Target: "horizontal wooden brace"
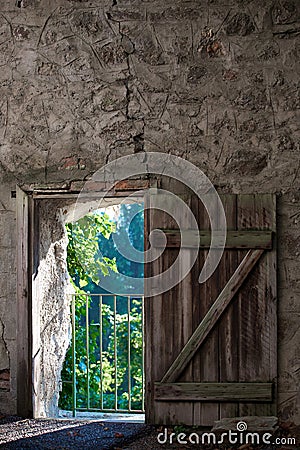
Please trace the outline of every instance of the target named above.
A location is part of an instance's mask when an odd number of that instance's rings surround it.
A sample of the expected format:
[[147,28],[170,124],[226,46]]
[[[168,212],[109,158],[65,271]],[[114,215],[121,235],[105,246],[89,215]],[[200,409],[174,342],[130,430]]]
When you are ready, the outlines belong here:
[[[173,230],[161,229],[164,233],[167,240],[165,244],[165,239],[162,233],[157,233],[153,231],[152,236],[152,240],[151,242],[154,247],[161,248],[167,247],[170,248],[177,248],[181,247],[188,248],[210,248],[211,242],[211,231],[183,230]],[[264,231],[249,230],[245,231],[227,231],[226,243],[225,248],[228,249],[272,249],[272,231]],[[218,232],[216,232],[216,240],[218,243]],[[221,236],[220,231],[219,234]]]
[[232,402],[272,402],[272,392],[273,388],[272,383],[247,383],[243,382],[219,383],[211,383],[207,382],[199,383],[186,382],[184,383],[155,383],[154,399],[158,401],[187,401]]

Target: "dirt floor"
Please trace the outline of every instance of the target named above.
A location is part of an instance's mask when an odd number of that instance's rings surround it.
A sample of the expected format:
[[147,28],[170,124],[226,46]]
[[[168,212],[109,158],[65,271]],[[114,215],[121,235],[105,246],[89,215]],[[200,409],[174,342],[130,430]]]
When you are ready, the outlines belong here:
[[[156,428],[139,423],[105,422],[97,420],[63,420],[59,419],[35,420],[0,416],[0,448],[10,450],[69,450],[73,449],[90,450],[164,450],[204,449],[209,450],[228,449],[239,448],[239,450],[252,450],[251,445],[234,446],[226,445],[221,446],[211,445],[181,444],[177,442],[170,443],[170,436],[172,432],[176,436],[183,432],[187,433],[196,432],[196,429],[186,429],[182,427],[175,427],[167,431],[168,442],[164,444],[159,443],[157,439],[158,433],[162,432],[164,428]],[[255,449],[272,450],[278,449],[283,450],[289,449],[294,450],[299,449],[300,439],[300,428],[286,422],[276,431],[276,436],[285,437],[291,436],[296,438],[296,445],[286,445],[256,446]]]

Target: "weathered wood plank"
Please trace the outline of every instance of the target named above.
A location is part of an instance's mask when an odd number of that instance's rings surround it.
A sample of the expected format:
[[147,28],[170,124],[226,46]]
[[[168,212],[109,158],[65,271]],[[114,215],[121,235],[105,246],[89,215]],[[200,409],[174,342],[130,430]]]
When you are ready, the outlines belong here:
[[[192,269],[192,296],[191,300],[193,305],[193,315],[192,334],[196,329],[200,322],[205,315],[208,309],[204,303],[204,286],[194,281],[198,279],[201,270],[205,261],[207,251],[203,249],[198,253],[198,257]],[[204,381],[203,366],[204,359],[206,355],[210,354],[210,349],[214,347],[214,336],[210,335],[207,339],[201,349],[196,353],[191,361],[193,370],[192,382],[199,382]],[[192,211],[197,220],[199,230],[209,229],[209,219],[206,211],[203,205],[200,201],[197,196],[192,196]],[[210,415],[210,411],[205,411],[209,405],[198,402],[193,402],[193,423],[203,424],[203,417],[206,417]],[[215,355],[215,361],[218,362],[218,355]],[[212,379],[208,381],[213,381]]]
[[[174,335],[172,362],[176,356],[181,350],[187,342],[193,330],[193,321],[192,286],[193,281],[191,270],[185,277],[185,267],[192,267],[193,256],[193,252],[198,253],[198,249],[186,249],[181,249],[180,263],[178,270],[178,279],[182,280],[175,288],[174,295],[171,289],[167,295],[171,297],[171,301],[173,305],[173,337]],[[171,403],[170,409],[177,419],[178,423],[184,423],[193,424],[193,405],[189,400],[178,404]],[[192,364],[189,364],[181,375],[180,382],[190,382],[192,379]],[[181,216],[181,225],[187,228],[191,228],[192,224],[190,215],[185,211]],[[189,195],[186,200],[186,204],[191,208],[191,196]],[[170,249],[167,253],[174,253],[177,257],[177,249]],[[181,322],[181,326],[177,325]]]
[[[200,367],[200,378],[193,380],[196,382],[219,382],[219,353],[218,349],[219,333],[219,327],[217,324],[212,330],[203,343],[200,349],[195,353],[201,358],[197,361]],[[208,280],[200,285],[199,297],[195,298],[194,301],[200,303],[200,316],[198,319],[197,328],[208,312],[220,292],[219,277],[219,272],[217,269]],[[216,403],[202,402],[200,406],[200,422],[204,426],[209,426],[219,419],[219,405]],[[210,219],[204,204],[200,201],[199,215],[198,216],[200,230],[210,230]],[[202,265],[200,270],[208,257],[209,249],[204,249],[198,252],[202,255]],[[219,217],[219,212],[216,204],[213,213],[215,217]],[[198,284],[199,273],[194,275],[193,282]],[[194,403],[194,411],[196,412],[195,406],[201,403]],[[180,379],[175,381],[180,381]]]
[[[170,307],[169,301],[166,306],[163,294],[152,296],[156,289],[152,277],[156,276],[163,272],[163,257],[158,257],[153,264],[145,261],[145,299],[144,301],[145,323],[145,415],[146,423],[165,423],[168,417],[168,405],[164,405],[159,409],[155,407],[154,394],[154,381],[159,379],[168,361],[164,353],[169,350],[171,335],[166,327],[162,325],[158,317],[164,322],[164,310]],[[144,199],[145,203],[145,245],[146,249],[149,247],[148,236],[152,229],[154,229],[156,223],[160,223],[164,226],[165,216],[164,212],[156,208],[155,196],[147,193]]]
[[29,244],[28,240],[29,222],[29,206],[28,197],[24,191],[17,186],[16,191],[17,234],[18,238],[17,255],[17,410],[18,414],[24,417],[29,417],[31,413],[31,401],[30,397],[31,387],[31,373],[29,363],[30,358],[29,353],[29,275],[28,271],[29,267]]
[[[243,210],[239,219],[238,231],[253,236],[255,232],[259,237],[268,235],[269,243],[261,244],[262,248],[256,251],[268,250],[261,259],[259,266],[255,268],[243,283],[242,289],[237,290],[220,316],[220,321],[215,320],[202,343],[179,373],[175,384],[200,383],[210,382],[224,384],[256,382],[258,384],[266,383],[274,387],[276,374],[276,339],[271,342],[271,337],[276,329],[276,317],[274,269],[276,262],[273,258],[276,241],[272,237],[272,231],[275,232],[275,208],[273,196],[257,195],[252,206],[246,202],[239,203]],[[191,337],[201,324],[212,304],[213,299],[219,298],[219,293],[237,267],[247,253],[247,241],[245,247],[239,246],[226,249],[219,267],[210,279],[202,286],[195,281],[207,256],[208,246],[200,247],[199,256],[193,269],[191,281],[187,276],[186,285],[176,286],[169,291],[150,299],[148,315],[152,330],[152,339],[146,342],[146,352],[151,360],[151,382],[146,385],[148,390],[147,423],[174,424],[178,423],[210,425],[220,417],[230,417],[251,414],[270,414],[273,407],[270,388],[268,399],[259,401],[242,395],[235,389],[237,399],[232,395],[214,400],[201,398],[194,400],[195,392],[188,398],[185,393],[181,398],[159,400],[156,395],[157,388],[155,382],[161,379],[184,346],[188,332]],[[249,360],[247,353],[250,323],[245,330],[245,318],[241,317],[246,311],[250,312],[251,323],[255,321],[255,308],[262,312],[263,305],[267,306],[262,315],[265,323],[270,319],[270,325],[262,333],[262,337],[258,336],[261,346],[257,346],[258,353],[263,350],[263,362],[257,363],[256,373],[253,364],[247,368],[243,367]],[[229,231],[238,235],[236,226],[237,210],[233,205],[237,201],[237,196],[224,195],[224,203]],[[152,264],[155,273],[163,271],[171,264],[179,248],[178,244],[166,248],[164,255]],[[199,225],[199,229],[205,233],[208,244],[210,224],[200,203],[192,208]],[[158,227],[173,232],[171,223],[163,214],[159,216],[151,213],[152,229]],[[180,295],[185,303],[181,307],[178,302]],[[188,247],[185,242],[184,246],[190,253],[195,247]],[[185,202],[189,199],[187,191],[182,191],[185,196]],[[252,342],[250,346],[254,353],[256,344]],[[240,346],[239,332],[242,332],[242,342]],[[192,311],[189,310],[188,299],[192,304]],[[178,193],[170,185],[168,190]],[[175,230],[176,240],[181,235]],[[198,199],[193,199],[193,205],[197,204]],[[259,282],[260,276],[264,279],[264,283]],[[190,281],[191,291],[187,288]],[[261,300],[266,296],[267,302]],[[268,197],[272,198],[269,203]]]
[[[165,292],[161,296],[162,302],[160,312],[155,306],[155,312],[157,324],[157,329],[159,329],[161,350],[157,355],[153,362],[156,367],[156,376],[152,382],[158,381],[163,373],[167,370],[178,351],[179,343],[182,338],[182,330],[183,326],[182,322],[181,311],[177,320],[176,315],[179,297],[178,285]],[[165,403],[157,405],[155,402],[155,411],[156,421],[158,418],[158,423],[169,424],[173,422],[177,423],[180,415],[178,409],[178,405],[174,402],[171,404]],[[163,279],[163,273],[174,263],[178,253],[178,249],[171,249],[161,255],[161,264],[160,273]],[[175,222],[172,217],[163,211],[158,209],[154,213],[152,225],[152,229],[155,229],[159,217],[165,227],[176,226]],[[162,203],[168,208],[172,209],[172,198],[168,195],[162,200],[162,194],[160,194],[158,199],[154,194],[153,201],[154,208],[161,208]],[[172,275],[179,277],[179,272],[175,273],[173,269]],[[178,334],[173,330],[177,327]],[[188,412],[186,417],[188,420]]]
[[[275,379],[276,375],[276,296],[275,292],[276,286],[276,261],[275,252],[273,251],[265,254],[246,281],[243,290],[239,294],[239,380],[242,382],[251,380],[256,381],[271,381]],[[275,230],[275,197],[271,195],[238,195],[238,228],[242,230],[251,228]],[[260,405],[240,402],[239,415],[269,415],[274,413],[272,404]]]
[[[184,230],[174,230],[162,229],[167,239],[166,243],[163,235],[154,231],[152,237],[152,243],[154,247],[161,248],[167,247],[168,248],[177,248],[181,247],[186,248],[210,248],[211,240],[211,235],[210,231]],[[272,250],[272,231],[262,231],[250,230],[244,231],[228,230],[227,235],[225,249],[261,249]],[[220,233],[216,232],[216,236],[221,235]]]
[[215,402],[235,402],[240,401],[263,402],[272,402],[272,391],[273,387],[272,383],[224,383],[192,383],[188,382],[186,383],[155,383],[155,392],[154,396],[157,401],[192,401]]
[[212,329],[216,324],[218,320],[251,271],[261,256],[264,250],[250,250],[224,288],[206,315],[190,338],[188,342],[173,363],[160,382],[174,382],[186,366],[202,343]]
[[[149,281],[153,271],[153,265],[145,260],[144,271],[144,295],[145,293],[144,302],[144,337],[145,347],[144,351],[145,381],[144,379],[145,387],[145,419],[146,423],[153,423],[153,407],[154,401],[153,384],[152,351],[151,353],[153,330],[153,302],[151,296],[151,288]],[[148,238],[151,228],[151,218],[149,213],[150,203],[150,197],[147,193],[144,197],[144,251],[146,252],[149,248],[149,242]]]
[[[238,333],[236,333],[236,329],[239,318],[238,313],[237,294],[224,313],[219,324],[219,340],[218,344],[219,350],[219,382],[238,382],[238,350],[239,342]],[[227,282],[238,266],[237,251],[225,250],[218,269],[219,275],[219,281],[221,289],[225,286]],[[230,232],[236,230],[237,218],[237,196],[234,194],[227,194],[220,197],[225,209],[227,225],[227,231]],[[223,402],[219,404],[219,412],[220,418],[227,417],[238,417],[239,406],[238,402],[231,401],[227,403]]]
[[[165,270],[173,264],[178,255],[178,249],[173,249],[163,253],[160,257],[156,258],[154,263],[146,263],[147,277],[158,276],[156,280],[145,278],[145,293],[149,296],[145,300],[145,331],[146,343],[145,347],[146,371],[146,423],[172,424],[176,420],[192,424],[192,404],[180,405],[166,403],[157,405],[154,398],[154,381],[159,381],[186,341],[189,335],[184,337],[183,317],[189,316],[191,320],[191,314],[188,309],[191,305],[188,301],[187,305],[182,305],[181,296],[182,292],[178,286],[161,294],[153,296],[159,286],[159,281],[163,279]],[[156,228],[157,222],[167,227],[175,226],[175,222],[169,215],[159,208],[162,201],[162,194],[158,197],[152,193],[146,196],[148,210],[146,214],[148,233]],[[172,201],[170,196],[166,196],[165,202]],[[157,248],[157,255],[161,253]],[[190,300],[189,294],[186,300]]]
[[[278,328],[277,319],[277,253],[276,255],[277,247],[276,239],[274,239],[273,246],[273,250],[267,254],[265,259],[266,263],[266,269],[267,273],[266,278],[266,284],[268,287],[268,291],[266,296],[266,300],[268,304],[268,315],[267,319],[269,323],[270,342],[269,357],[269,363],[270,367],[269,378],[274,383],[273,396],[273,401],[269,409],[268,414],[276,416],[277,412],[278,392],[277,394],[278,376],[278,368],[277,339],[277,326]],[[276,229],[276,196],[269,194],[265,201],[269,212],[267,221],[270,227],[275,233]]]

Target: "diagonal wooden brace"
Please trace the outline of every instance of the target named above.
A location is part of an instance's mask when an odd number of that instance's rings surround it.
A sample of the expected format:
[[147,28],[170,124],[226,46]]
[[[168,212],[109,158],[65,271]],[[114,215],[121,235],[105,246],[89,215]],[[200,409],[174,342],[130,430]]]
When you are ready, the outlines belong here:
[[226,309],[262,255],[264,251],[262,248],[258,250],[250,250],[246,255],[213,304],[186,344],[168,370],[162,379],[160,383],[171,383],[176,381],[194,355]]

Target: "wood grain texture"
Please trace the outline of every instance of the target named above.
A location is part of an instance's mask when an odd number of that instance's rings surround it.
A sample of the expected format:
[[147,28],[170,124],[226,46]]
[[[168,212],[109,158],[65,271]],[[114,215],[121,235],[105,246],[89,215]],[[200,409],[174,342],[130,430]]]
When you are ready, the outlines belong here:
[[206,315],[192,335],[187,343],[160,382],[171,382],[176,380],[215,325],[249,274],[260,258],[264,250],[250,250],[246,255],[207,313]]
[[16,193],[17,229],[18,242],[17,251],[17,410],[18,414],[25,417],[29,417],[32,413],[31,396],[30,344],[29,327],[30,320],[29,316],[30,312],[29,307],[29,288],[29,256],[30,252],[29,245],[29,200],[27,194],[17,186]]
[[[192,292],[193,316],[192,331],[193,333],[208,310],[203,305],[202,299],[203,285],[201,285],[197,282],[193,282],[199,277],[200,270],[202,269],[205,259],[206,250],[199,251],[198,257],[192,269]],[[191,362],[192,368],[192,376],[191,381],[198,382],[203,381],[202,374],[203,376],[203,356],[199,350],[195,355]],[[202,424],[202,417],[210,416],[210,410],[207,415],[205,410],[210,405],[205,405],[201,402],[193,402],[193,424]],[[198,226],[201,232],[200,224],[201,216],[203,221],[205,209],[202,204],[196,196],[193,196],[191,200],[191,206],[193,214],[197,218]],[[205,353],[204,356],[208,354],[209,350],[214,348],[214,342],[212,342],[212,336],[210,336],[205,343],[205,347],[208,347],[208,352]],[[210,357],[214,357],[217,363],[218,357],[217,353],[209,356]],[[215,406],[214,404],[213,414],[217,413]],[[207,218],[207,225],[208,223],[208,216]]]
[[[168,407],[164,406],[159,409],[154,407],[154,381],[159,379],[161,371],[168,361],[165,354],[166,344],[169,345],[169,341],[166,342],[166,337],[168,330],[161,326],[161,321],[164,321],[163,300],[163,295],[158,295],[152,296],[152,292],[157,288],[151,278],[163,272],[163,261],[160,256],[153,264],[146,261],[145,268],[145,363],[145,418],[147,423],[164,423],[168,414]],[[156,223],[160,223],[164,224],[164,213],[155,208],[155,196],[148,194],[144,198],[145,204],[145,222],[146,226],[145,235],[146,240],[151,230],[155,228]],[[146,248],[149,248],[149,242],[146,241]],[[173,337],[169,334],[169,339]]]
[[[192,361],[199,366],[199,378],[194,379],[195,382],[218,382],[219,378],[219,351],[218,347],[219,331],[218,324],[206,338],[198,352],[196,352]],[[220,290],[219,281],[219,274],[216,270],[209,279],[204,283],[199,284],[198,280],[199,272],[193,274],[193,284],[198,284],[199,288],[199,297],[193,300],[199,303],[199,312],[198,321],[194,330],[195,331],[211,307],[218,295]],[[219,418],[219,405],[216,403],[198,402],[199,408],[196,402],[194,406],[194,416],[195,424],[200,424],[207,427]],[[210,230],[211,225],[207,211],[202,202],[198,199],[198,217],[197,215],[198,226],[200,230]],[[202,270],[208,255],[208,249],[199,251],[200,259],[200,270]],[[215,216],[218,212],[217,209],[214,212]]]
[[[192,406],[189,402],[182,408],[175,404],[156,405],[154,397],[154,381],[158,381],[169,366],[177,353],[187,339],[185,326],[189,329],[188,322],[192,318],[189,288],[191,283],[187,280],[178,286],[174,286],[171,290],[158,295],[153,295],[157,290],[157,288],[163,277],[163,273],[174,263],[178,255],[178,249],[172,249],[155,259],[155,263],[147,264],[150,268],[148,276],[158,276],[157,280],[145,279],[145,290],[146,294],[145,307],[145,321],[146,353],[145,357],[146,367],[146,420],[150,423],[159,423],[168,424],[180,422],[192,423]],[[176,226],[174,220],[160,208],[162,203],[166,205],[173,200],[168,196],[150,194],[147,201],[149,209],[148,218],[149,222],[148,226],[150,231],[156,228],[158,223],[168,226]],[[173,271],[172,276],[177,276],[181,275]],[[183,257],[190,257],[189,251]],[[172,208],[172,204],[168,205]]]
[[[239,296],[239,381],[276,381],[277,366],[276,361],[276,344],[277,340],[276,323],[276,267],[275,250],[268,252],[262,257],[261,262],[253,271]],[[274,195],[240,195],[237,199],[237,217],[239,230],[250,229],[263,230],[267,229],[276,230],[275,215],[276,208]],[[272,405],[260,405],[245,403],[240,404],[240,415],[266,415],[274,413],[274,401]]]
[[[221,196],[226,214],[229,233],[228,246],[215,273],[203,284],[198,284],[198,276],[208,255],[207,242],[202,242],[197,260],[190,274],[178,285],[158,296],[152,297],[149,311],[151,335],[146,344],[146,352],[151,360],[149,397],[152,403],[146,406],[152,423],[165,424],[212,425],[214,421],[224,417],[235,417],[251,411],[266,415],[273,411],[273,387],[276,380],[276,277],[274,256],[276,243],[274,238],[275,226],[275,204],[273,196],[240,196],[232,194]],[[159,228],[167,231],[168,244],[162,257],[150,264],[152,273],[160,273],[173,263],[179,250],[179,230],[163,212],[152,214],[150,229]],[[180,195],[191,207],[197,220],[201,235],[204,240],[210,239],[210,225],[208,216],[202,203],[181,187]],[[220,389],[210,400],[198,390],[208,384],[223,387],[223,396]],[[190,252],[194,251],[193,230],[186,225],[187,234],[192,233],[190,244],[183,247],[183,260],[188,260]],[[258,336],[254,336],[258,314],[262,314],[264,322],[268,321],[265,331]],[[240,387],[232,395],[228,395],[229,384],[233,390],[234,386],[249,386],[250,394],[243,395]],[[264,352],[253,353],[262,336]],[[176,192],[176,188],[168,184],[167,188]],[[267,393],[262,394],[262,386],[266,386]],[[259,287],[262,278],[264,289]],[[254,246],[248,253],[247,246]],[[246,353],[250,348],[251,358]],[[166,385],[171,385],[165,393]],[[259,292],[258,301],[255,292]],[[148,341],[151,349],[147,349]],[[241,315],[246,314],[247,320]],[[212,306],[217,299],[217,305]]]
[[[153,244],[155,247],[162,248],[166,247],[169,248],[177,248],[181,247],[186,248],[210,248],[211,239],[211,235],[210,231],[203,231],[199,232],[194,230],[183,230],[179,231],[164,229],[161,231],[163,231],[167,240],[166,245],[163,236],[159,233],[153,233]],[[272,231],[257,231],[253,230],[247,231],[236,231],[228,230],[225,247],[227,249],[272,249]],[[221,238],[222,234],[217,232],[213,234],[218,240],[218,233]],[[220,242],[220,248],[221,246],[221,240]]]
[[191,382],[189,383],[155,383],[155,398],[159,401],[185,401],[222,402],[235,402],[240,401],[263,402],[272,402],[272,383],[224,383],[195,383]]
[[[237,295],[235,295],[232,301],[223,315],[220,321],[219,328],[219,382],[238,382],[238,352],[239,340],[236,331],[238,320],[238,306]],[[223,288],[238,266],[237,252],[232,250],[226,249],[224,253],[219,267],[220,287]],[[228,233],[236,229],[237,219],[237,202],[236,195],[231,194],[221,196],[226,215],[227,227]],[[230,403],[221,402],[219,413],[220,419],[226,417],[233,417],[238,416],[238,402],[229,401]]]

